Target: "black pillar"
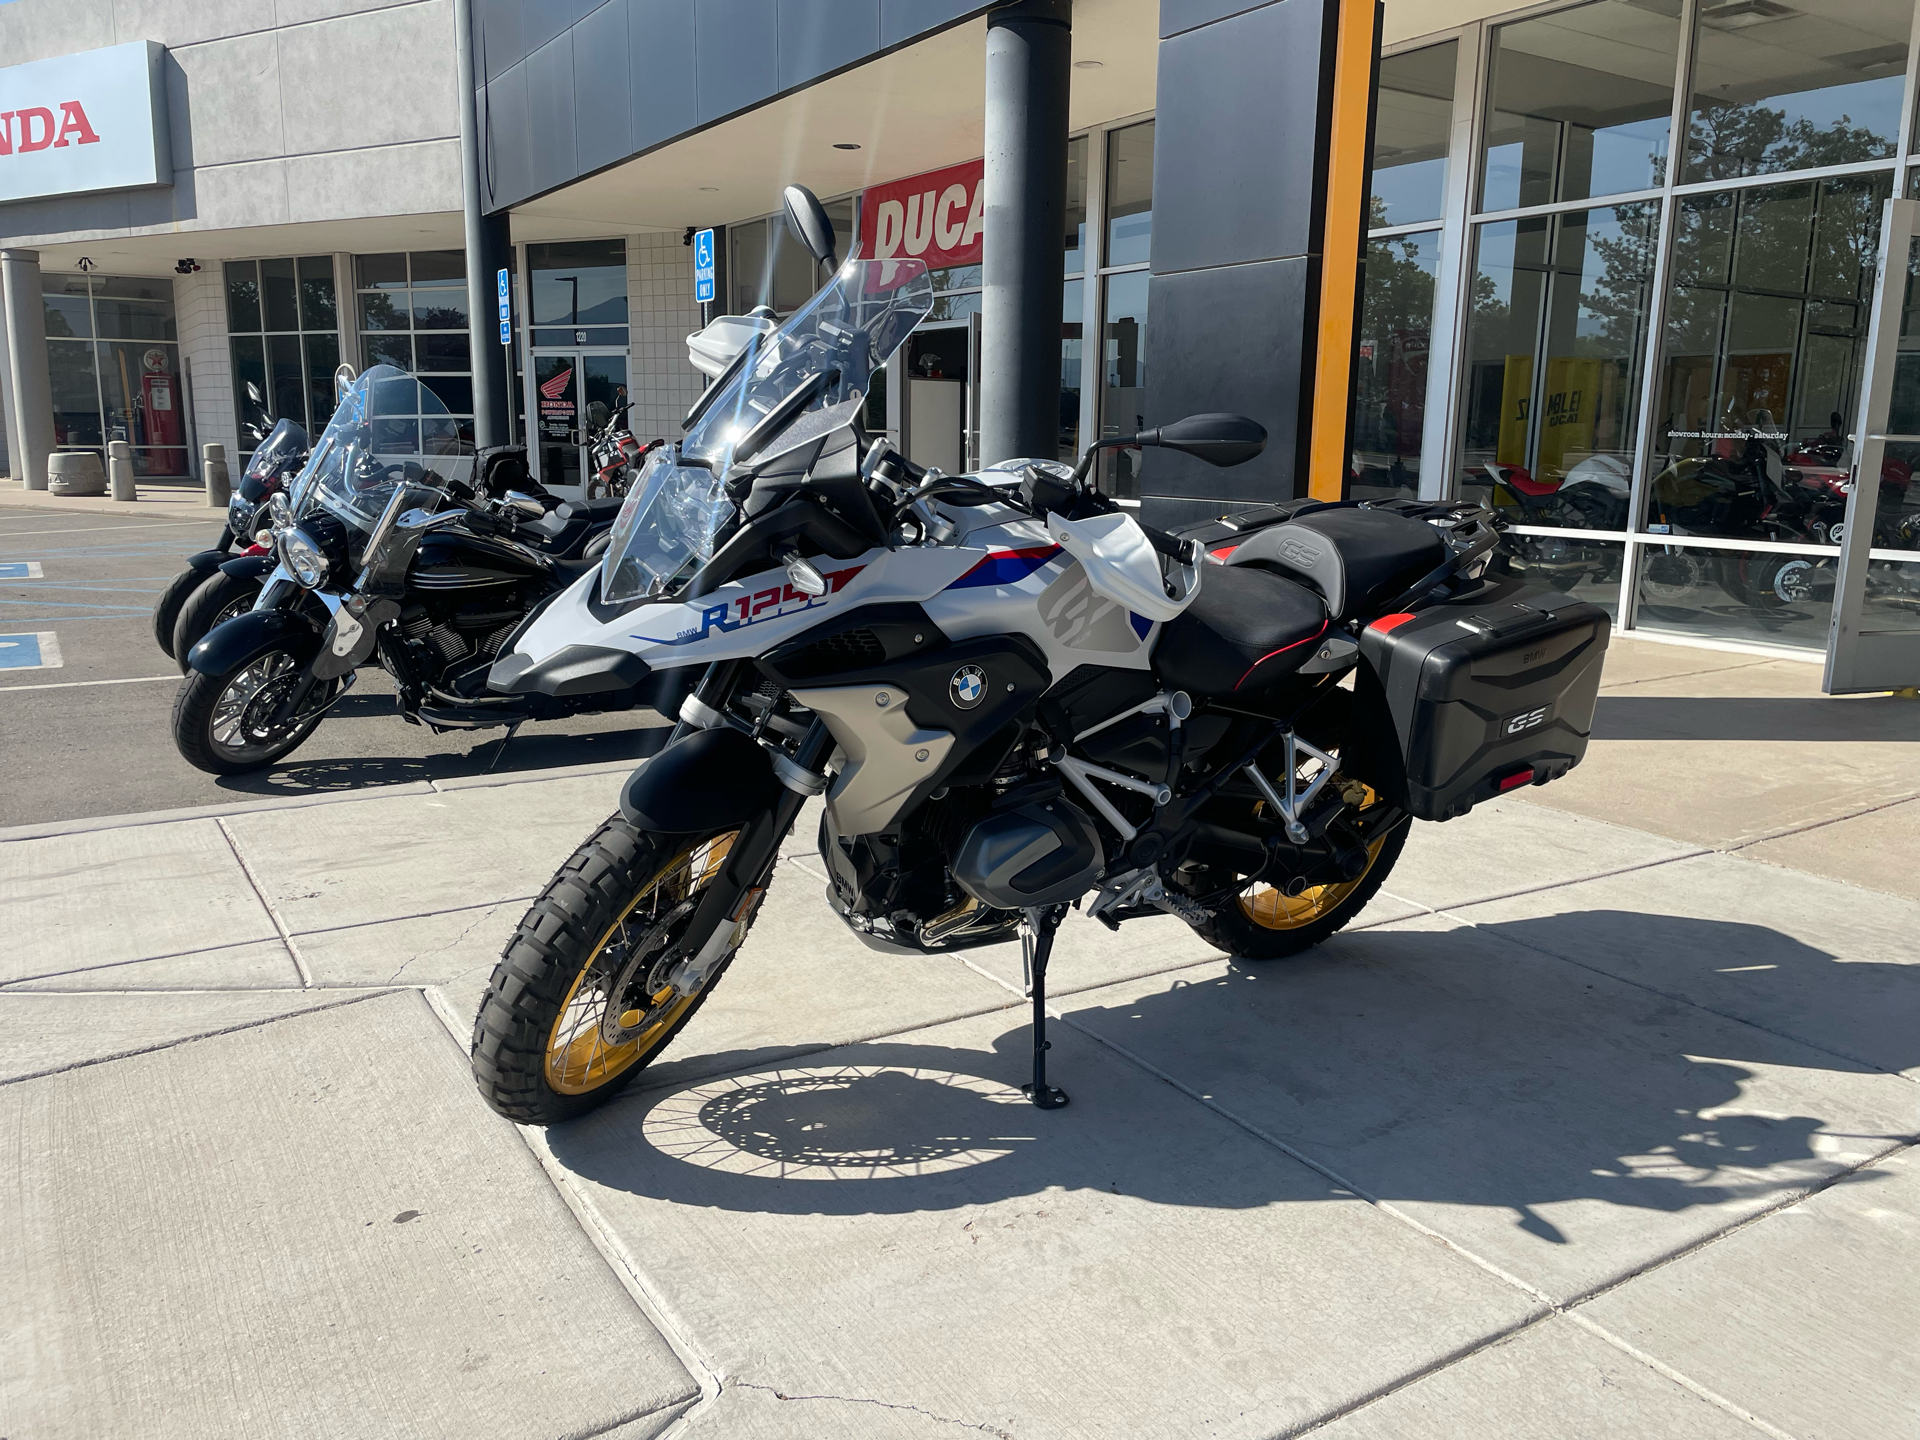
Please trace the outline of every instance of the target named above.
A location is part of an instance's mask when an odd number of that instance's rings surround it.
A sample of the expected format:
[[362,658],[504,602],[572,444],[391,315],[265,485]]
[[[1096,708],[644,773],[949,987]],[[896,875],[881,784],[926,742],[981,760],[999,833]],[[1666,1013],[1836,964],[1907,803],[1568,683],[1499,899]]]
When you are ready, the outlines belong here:
[[471,0],[455,0],[456,52],[459,95],[466,266],[470,316],[469,324],[476,445],[483,447],[506,444],[509,437],[511,358],[499,341],[496,277],[498,270],[509,268],[511,252],[509,216],[505,212],[487,214],[482,176],[485,139],[478,126],[473,49],[473,9]]
[[1071,0],[1019,0],[989,13],[986,64],[980,460],[985,464],[1016,457],[1050,457],[1057,453],[1061,390],[1060,361],[1071,34]]

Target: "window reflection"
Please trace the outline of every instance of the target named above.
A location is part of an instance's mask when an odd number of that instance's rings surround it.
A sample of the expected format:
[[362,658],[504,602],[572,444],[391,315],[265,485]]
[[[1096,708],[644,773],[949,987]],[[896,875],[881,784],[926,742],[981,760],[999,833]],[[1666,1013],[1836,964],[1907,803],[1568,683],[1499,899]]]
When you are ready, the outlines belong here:
[[1068,153],[1066,209],[1064,231],[1065,275],[1081,274],[1085,267],[1087,208],[1087,173],[1088,139],[1083,136],[1069,140]]
[[1682,197],[1676,208],[1674,266],[1646,522],[1653,534],[1734,536],[1790,543],[1828,543],[1843,511],[1852,411],[1857,406],[1882,208],[1891,177],[1874,174]]
[[[1102,334],[1102,436],[1107,437],[1136,433],[1145,426],[1146,353],[1145,348],[1149,273],[1141,270],[1109,276],[1106,281]],[[1135,452],[1103,451],[1104,486],[1109,494],[1125,498],[1139,497],[1139,458]]]
[[1380,60],[1372,178],[1370,224],[1376,228],[1436,220],[1442,217],[1458,42],[1448,42]]
[[1369,244],[1354,389],[1352,498],[1417,495],[1435,287],[1441,237],[1438,231],[1376,239]]
[[1482,162],[1481,211],[1496,211],[1639,190],[1664,184],[1679,36],[1678,7],[1632,0],[1601,0],[1597,3],[1495,28],[1491,35],[1491,73]]
[[1085,282],[1076,278],[1065,282],[1063,294],[1061,357],[1061,389],[1058,458],[1077,462],[1079,448],[1084,304]]
[[1910,0],[1723,0],[1701,4],[1686,147],[1688,181],[1714,180],[1886,158],[1895,153],[1913,4]]
[[1107,193],[1108,229],[1105,265],[1116,266],[1149,262],[1152,215],[1152,191],[1154,152],[1154,123],[1150,121],[1111,132],[1108,138]]
[[1830,627],[1836,558],[1832,557],[1708,548],[1695,545],[1659,544],[1641,549],[1637,580],[1637,625],[1706,639],[1737,640],[1800,648],[1824,649]]
[[1565,528],[1624,529],[1627,523],[1634,421],[1646,342],[1657,205],[1642,202],[1480,226],[1467,348],[1462,494],[1494,505],[1517,523]]

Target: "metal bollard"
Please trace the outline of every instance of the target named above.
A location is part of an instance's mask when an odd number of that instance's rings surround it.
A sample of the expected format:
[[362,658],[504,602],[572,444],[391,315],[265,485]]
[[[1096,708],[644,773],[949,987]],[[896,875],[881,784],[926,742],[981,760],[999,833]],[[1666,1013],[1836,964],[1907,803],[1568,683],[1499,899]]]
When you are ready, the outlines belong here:
[[206,503],[211,507],[223,509],[227,506],[231,493],[228,469],[223,443],[209,442],[203,445],[203,469]]
[[130,442],[116,439],[108,444],[108,472],[110,495],[113,500],[130,502],[137,499],[137,493]]

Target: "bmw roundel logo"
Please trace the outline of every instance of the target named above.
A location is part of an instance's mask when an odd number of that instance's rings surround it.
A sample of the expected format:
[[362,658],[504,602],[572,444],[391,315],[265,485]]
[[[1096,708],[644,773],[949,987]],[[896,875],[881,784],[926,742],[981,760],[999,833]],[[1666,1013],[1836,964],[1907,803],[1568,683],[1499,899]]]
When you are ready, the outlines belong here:
[[984,671],[978,666],[970,664],[960,667],[951,677],[949,689],[953,704],[964,709],[971,709],[980,704],[986,694],[987,682]]

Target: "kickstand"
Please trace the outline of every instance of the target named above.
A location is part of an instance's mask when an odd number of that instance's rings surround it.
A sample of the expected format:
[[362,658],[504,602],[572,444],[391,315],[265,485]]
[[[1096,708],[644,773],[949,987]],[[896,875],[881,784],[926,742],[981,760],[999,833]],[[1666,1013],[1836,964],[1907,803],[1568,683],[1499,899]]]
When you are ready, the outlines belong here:
[[1032,999],[1033,1067],[1032,1083],[1021,1089],[1036,1108],[1053,1109],[1065,1106],[1069,1099],[1065,1091],[1046,1083],[1046,1053],[1051,1047],[1046,1037],[1045,982],[1048,963],[1056,932],[1064,917],[1066,905],[1031,908],[1026,912],[1030,934],[1023,937],[1023,950],[1027,950],[1027,987]]
[[504,755],[508,745],[522,722],[515,722],[507,726],[504,734],[499,742],[494,755],[483,773],[492,773]]

